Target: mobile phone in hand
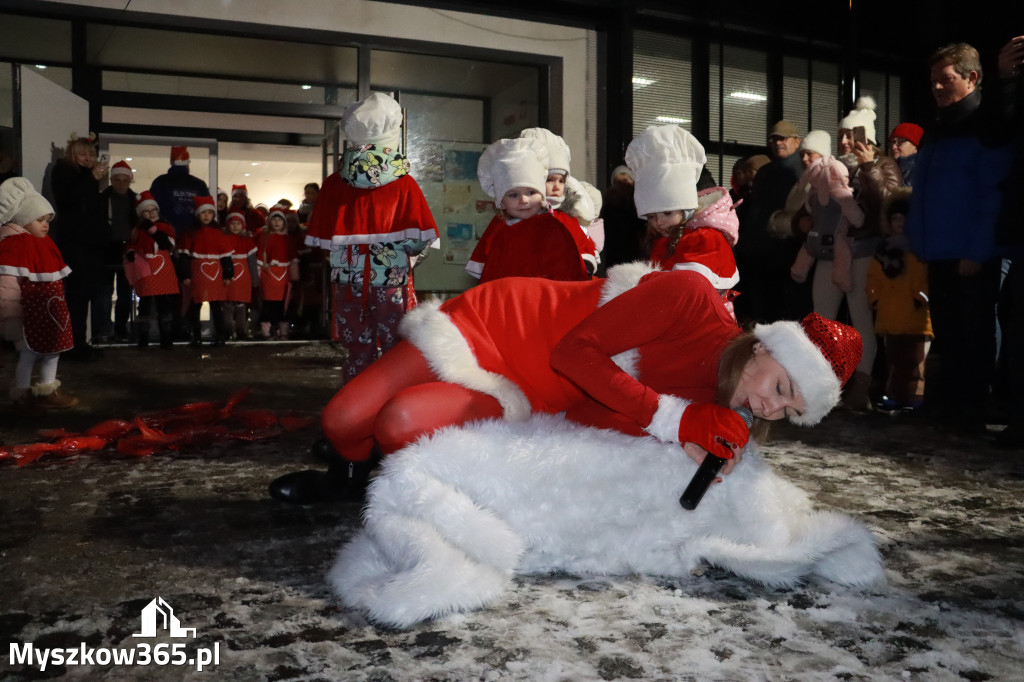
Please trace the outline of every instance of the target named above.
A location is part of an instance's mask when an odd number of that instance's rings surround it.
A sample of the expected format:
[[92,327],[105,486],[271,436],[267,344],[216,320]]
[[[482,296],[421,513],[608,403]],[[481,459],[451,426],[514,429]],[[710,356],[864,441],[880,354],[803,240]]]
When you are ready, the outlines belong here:
[[866,128],[863,126],[857,126],[853,128],[853,139],[855,144],[858,142],[862,143],[866,146],[868,144],[866,136]]

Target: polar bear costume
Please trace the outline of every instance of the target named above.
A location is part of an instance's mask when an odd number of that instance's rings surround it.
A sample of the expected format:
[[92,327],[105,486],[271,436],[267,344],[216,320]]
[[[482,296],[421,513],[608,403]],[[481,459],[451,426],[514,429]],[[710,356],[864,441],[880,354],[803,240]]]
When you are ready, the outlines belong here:
[[485,421],[437,432],[387,457],[369,488],[364,527],[341,550],[328,579],[345,604],[365,611],[374,622],[404,628],[421,621],[489,605],[511,586],[512,575],[564,570],[575,573],[685,576],[702,561],[728,569],[745,578],[771,586],[792,586],[814,576],[852,587],[864,587],[883,578],[881,559],[869,529],[843,514],[814,510],[805,492],[774,474],[752,444],[747,446],[742,461],[722,483],[713,485],[695,511],[684,511],[678,499],[698,467],[677,444],[574,424],[557,415],[537,414],[521,422]]

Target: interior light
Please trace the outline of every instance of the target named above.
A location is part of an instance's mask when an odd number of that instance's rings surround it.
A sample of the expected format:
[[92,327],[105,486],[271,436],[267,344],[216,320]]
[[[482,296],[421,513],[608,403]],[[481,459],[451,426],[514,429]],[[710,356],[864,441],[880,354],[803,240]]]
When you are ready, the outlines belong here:
[[736,92],[730,93],[729,97],[743,100],[760,102],[767,101],[767,97],[761,94],[749,92],[738,91]]
[[310,90],[312,86],[307,84],[303,84],[305,85],[301,85],[301,89],[306,90]]
[[634,87],[634,90],[646,87],[656,82],[654,79],[646,78],[645,77],[633,76],[632,79],[632,83]]
[[684,124],[690,122],[690,120],[684,118],[669,116],[657,116],[656,120],[660,122],[667,123]]
[[40,70],[44,70],[47,69],[47,66],[45,65],[38,64],[34,67]]
[[251,174],[249,173],[243,173],[244,177],[250,177]]
[[251,166],[257,166],[260,164],[257,162],[251,162]]
[[133,160],[133,157],[127,157],[126,156],[125,161],[130,162]]

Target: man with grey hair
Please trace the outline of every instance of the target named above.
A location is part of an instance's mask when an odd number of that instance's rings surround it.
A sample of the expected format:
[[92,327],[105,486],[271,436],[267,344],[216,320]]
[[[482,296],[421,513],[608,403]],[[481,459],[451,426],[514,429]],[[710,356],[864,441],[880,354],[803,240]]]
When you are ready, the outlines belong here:
[[929,266],[929,301],[938,352],[941,360],[937,381],[929,382],[926,407],[937,423],[964,435],[982,435],[985,431],[986,404],[994,367],[996,327],[995,307],[1000,283],[1000,257],[996,244],[996,221],[1003,200],[1000,185],[1008,175],[1010,156],[1005,127],[993,107],[982,108],[982,65],[977,49],[965,43],[954,43],[936,50],[929,59],[931,89],[937,108],[935,121],[925,129],[915,171],[914,193],[906,225],[912,251]]

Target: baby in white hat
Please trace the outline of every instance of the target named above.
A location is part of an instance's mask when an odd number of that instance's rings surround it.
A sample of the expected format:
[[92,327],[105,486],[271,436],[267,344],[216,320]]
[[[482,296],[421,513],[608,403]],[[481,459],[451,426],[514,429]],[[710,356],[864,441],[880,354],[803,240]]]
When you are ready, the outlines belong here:
[[[562,212],[553,212],[546,198],[549,169],[549,148],[534,135],[519,138],[497,140],[483,152],[478,163],[478,177],[483,191],[492,197],[500,212],[487,227],[467,263],[466,271],[483,282],[509,276],[538,276],[560,280],[588,280],[597,262],[592,244],[575,219]],[[589,261],[584,259],[583,253],[589,253]]]

